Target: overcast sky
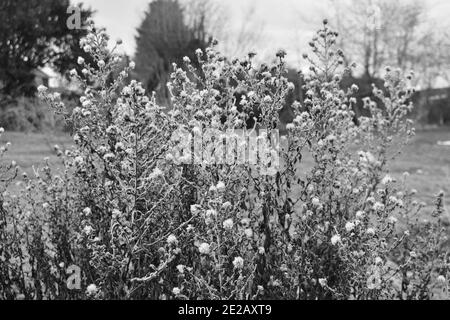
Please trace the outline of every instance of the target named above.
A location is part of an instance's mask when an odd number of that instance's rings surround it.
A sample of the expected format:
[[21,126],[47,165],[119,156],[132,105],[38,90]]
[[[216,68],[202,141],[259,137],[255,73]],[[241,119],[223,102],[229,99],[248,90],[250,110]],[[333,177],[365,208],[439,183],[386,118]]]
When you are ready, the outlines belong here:
[[[237,25],[244,19],[249,18],[242,15],[246,8],[256,3],[255,12],[255,16],[251,18],[264,26],[264,40],[260,49],[272,48],[273,51],[280,47],[291,49],[296,32],[300,27],[305,28],[305,24],[301,22],[300,16],[302,12],[316,12],[320,6],[319,2],[324,2],[328,0],[313,1],[309,0],[222,0],[223,5],[227,7],[231,20],[229,21],[230,27]],[[83,2],[97,11],[94,19],[99,26],[104,26],[113,37],[121,37],[124,41],[124,47],[128,54],[133,54],[135,46],[134,36],[136,28],[142,20],[145,12],[148,7],[149,0],[84,0]],[[321,18],[317,18],[318,23]]]
[[[309,40],[313,30],[320,26],[320,21],[326,16],[331,14],[329,10],[331,0],[220,0],[228,8],[231,18],[229,22],[230,26],[237,25],[244,19],[249,18],[242,15],[246,6],[256,5],[256,9],[254,19],[264,26],[264,41],[255,49],[261,54],[266,55],[271,54],[280,48],[287,49],[291,63],[295,61]],[[135,47],[135,31],[141,21],[148,6],[149,0],[80,0],[97,12],[94,18],[97,25],[106,27],[109,34],[114,38],[122,38],[124,42],[124,49],[128,54],[133,55]],[[450,17],[450,0],[423,0],[431,9],[431,16],[436,19],[442,19],[443,23]],[[347,0],[333,0],[338,2]]]

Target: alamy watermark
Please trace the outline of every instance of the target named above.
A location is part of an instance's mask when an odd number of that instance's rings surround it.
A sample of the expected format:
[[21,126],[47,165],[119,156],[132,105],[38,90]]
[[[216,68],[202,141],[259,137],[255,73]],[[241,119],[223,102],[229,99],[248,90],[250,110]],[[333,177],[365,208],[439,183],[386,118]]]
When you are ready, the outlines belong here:
[[379,6],[375,4],[370,4],[366,9],[367,20],[366,23],[367,28],[368,28],[373,31],[382,29],[382,14],[380,6]]
[[66,21],[67,28],[70,30],[82,29],[81,13],[81,8],[77,6],[69,6],[67,9],[66,13],[69,15]]
[[72,290],[81,290],[81,269],[80,267],[75,265],[71,265],[66,269],[66,273],[68,276],[66,283],[67,289]]
[[223,131],[211,128],[202,129],[195,127],[191,130],[180,128],[174,132],[171,139],[172,147],[166,154],[166,159],[172,161],[177,164],[216,165],[247,165],[253,167],[262,175],[274,175],[279,171],[280,165],[280,148],[281,148],[279,131],[262,129],[257,130],[233,129]]

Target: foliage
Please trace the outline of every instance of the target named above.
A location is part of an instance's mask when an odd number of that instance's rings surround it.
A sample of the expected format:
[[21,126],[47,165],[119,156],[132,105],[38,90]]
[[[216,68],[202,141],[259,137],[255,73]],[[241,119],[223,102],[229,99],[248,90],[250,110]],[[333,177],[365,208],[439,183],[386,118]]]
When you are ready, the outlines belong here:
[[143,82],[146,89],[150,91],[157,91],[158,97],[163,101],[169,101],[169,93],[164,85],[168,80],[171,68],[171,64],[174,62],[180,63],[185,55],[195,59],[194,51],[198,48],[204,49],[208,41],[206,34],[205,27],[200,21],[191,26],[186,25],[185,15],[178,1],[174,0],[158,0],[150,3],[144,19],[138,29],[136,58],[137,68],[137,75]]
[[[49,110],[48,105],[44,103],[38,98],[26,97],[19,97],[12,99],[6,99],[0,102],[0,126],[9,131],[34,132],[40,131],[39,132],[56,129],[61,130],[65,130],[65,122],[64,120],[55,116],[52,110]],[[69,102],[66,98],[66,102],[69,103]]]
[[[286,94],[294,88],[285,77],[284,51],[279,51],[274,65],[255,65],[250,54],[246,59],[229,61],[212,47],[196,51],[203,78],[195,77],[199,72],[186,57],[184,70],[175,64],[169,85],[173,109],[168,113],[155,102],[155,96],[147,97],[140,83],[133,81],[115,94],[134,65],[130,63],[113,82],[106,80],[122,59],[108,49],[104,32],[93,28],[88,40],[96,64],[95,68],[79,61],[88,72],[76,77],[85,88],[80,106],[69,112],[55,95],[40,87],[41,95],[73,126],[75,147],[65,152],[57,149],[65,169],[56,175],[46,163],[33,180],[25,176],[21,197],[7,192],[1,198],[2,227],[0,233],[1,280],[0,294],[5,298],[188,299],[429,299],[435,290],[448,287],[448,250],[440,245],[447,240],[439,222],[443,212],[441,193],[437,199],[433,221],[425,225],[414,223],[414,215],[423,208],[412,200],[414,192],[406,189],[404,181],[396,182],[388,175],[386,164],[414,132],[409,121],[403,120],[410,107],[407,102],[412,90],[399,70],[388,70],[384,90],[374,89],[374,94],[385,106],[382,111],[371,99],[364,100],[370,116],[361,117],[359,126],[354,125],[351,96],[357,87],[342,91],[339,84],[347,69],[342,67],[342,52],[335,47],[337,33],[329,29],[325,21],[314,42],[315,56],[308,57],[311,73],[305,77],[306,94],[303,110],[294,102],[295,121],[288,126],[279,151],[281,166],[261,174],[262,164],[258,166],[232,162],[212,164],[206,160],[191,163],[192,155],[173,152],[185,137],[172,134],[182,129],[193,133],[212,128],[227,135],[230,129],[245,129],[249,108],[257,104],[261,110],[260,126],[272,138]],[[71,292],[64,286],[66,265],[77,264],[83,271],[82,290]],[[240,99],[241,112],[235,106],[237,89],[248,93]],[[303,162],[308,155],[314,160],[312,168],[306,169]],[[92,78],[99,84],[98,90],[89,85]]]
[[[0,74],[1,93],[8,95],[32,95],[36,89],[33,84],[34,76],[32,71],[51,63],[63,74],[74,67],[74,58],[82,54],[82,50],[79,45],[80,38],[86,36],[86,30],[82,29],[69,30],[65,24],[68,17],[67,9],[70,5],[70,0],[34,0],[24,1],[2,0],[0,6]],[[91,10],[81,8],[81,22],[85,22],[92,14]]]

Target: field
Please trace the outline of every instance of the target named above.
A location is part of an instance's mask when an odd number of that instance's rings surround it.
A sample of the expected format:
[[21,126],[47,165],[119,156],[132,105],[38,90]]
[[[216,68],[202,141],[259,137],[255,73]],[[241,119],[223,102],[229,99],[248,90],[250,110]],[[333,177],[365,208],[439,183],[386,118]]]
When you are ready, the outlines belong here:
[[445,129],[424,131],[418,131],[416,136],[409,146],[408,145],[402,155],[395,161],[391,163],[390,168],[393,175],[399,177],[405,172],[411,173],[408,179],[408,185],[412,188],[418,190],[418,200],[423,201],[430,205],[434,202],[435,195],[442,189],[447,196],[446,201],[446,208],[450,206],[450,177],[450,147],[446,147],[437,145],[437,141],[446,141],[450,140],[450,129]]
[[[409,173],[408,183],[409,187],[418,191],[417,197],[419,201],[426,202],[429,207],[433,204],[435,194],[442,190],[448,195],[450,195],[450,147],[438,146],[437,141],[450,141],[450,128],[438,129],[418,131],[416,136],[397,159],[390,164],[391,175],[400,179],[405,171]],[[12,143],[10,150],[5,159],[7,161],[15,160],[23,170],[30,174],[33,172],[33,167],[42,163],[44,158],[49,157],[52,162],[57,162],[53,146],[58,145],[64,149],[70,147],[71,143],[70,137],[64,135],[44,134],[5,133],[2,137],[2,144],[8,141]],[[450,208],[450,197],[446,197],[446,207]]]

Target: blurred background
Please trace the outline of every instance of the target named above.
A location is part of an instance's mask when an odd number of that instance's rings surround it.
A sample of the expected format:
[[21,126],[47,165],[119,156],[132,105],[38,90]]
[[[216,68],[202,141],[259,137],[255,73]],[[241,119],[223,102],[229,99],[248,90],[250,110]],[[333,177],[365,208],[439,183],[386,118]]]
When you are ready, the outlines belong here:
[[[281,116],[282,123],[290,122],[292,115],[288,107],[294,100],[303,101],[302,78],[298,71],[307,72],[302,54],[309,52],[309,42],[325,17],[340,34],[339,45],[346,54],[345,64],[357,63],[358,69],[341,83],[343,87],[356,83],[361,88],[357,98],[371,96],[371,83],[381,85],[385,66],[415,71],[417,91],[413,99],[415,106],[412,116],[417,122],[417,136],[401,157],[392,164],[392,173],[400,175],[406,171],[413,175],[410,186],[421,191],[424,201],[430,202],[439,190],[450,192],[450,41],[449,26],[450,2],[446,0],[168,0],[86,0],[82,3],[65,0],[0,0],[0,126],[9,132],[1,138],[13,142],[9,157],[16,160],[27,171],[51,152],[54,144],[69,146],[71,142],[68,132],[69,128],[36,98],[36,89],[40,84],[60,93],[68,106],[75,106],[81,94],[79,87],[68,78],[69,70],[80,67],[75,63],[78,56],[89,57],[79,47],[79,40],[87,33],[82,26],[89,19],[93,19],[98,27],[104,27],[113,40],[120,38],[123,42],[124,65],[135,60],[136,68],[132,77],[141,81],[149,92],[155,91],[159,102],[170,106],[169,94],[165,85],[174,62],[180,62],[185,55],[194,60],[196,48],[206,48],[213,38],[219,40],[219,49],[228,57],[242,57],[251,51],[257,52],[257,61],[271,61],[280,48],[286,49],[289,71],[287,76],[296,87],[295,92],[288,97]],[[358,117],[364,112],[358,106],[355,111]]]

